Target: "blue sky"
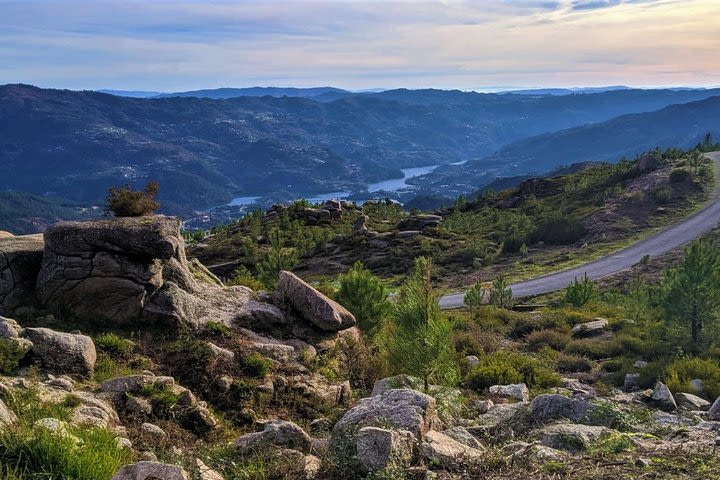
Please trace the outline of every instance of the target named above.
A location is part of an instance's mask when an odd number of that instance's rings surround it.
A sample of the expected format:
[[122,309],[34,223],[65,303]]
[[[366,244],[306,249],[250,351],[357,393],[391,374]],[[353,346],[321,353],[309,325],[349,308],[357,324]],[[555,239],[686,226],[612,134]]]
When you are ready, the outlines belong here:
[[24,82],[47,87],[173,91],[230,86],[309,86],[330,85],[352,89],[383,87],[484,89],[497,87],[595,86],[604,85],[663,86],[672,85],[705,86],[720,85],[720,63],[716,54],[720,41],[720,0],[528,0],[424,1],[336,0],[332,1],[216,0],[90,1],[0,0],[0,83]]

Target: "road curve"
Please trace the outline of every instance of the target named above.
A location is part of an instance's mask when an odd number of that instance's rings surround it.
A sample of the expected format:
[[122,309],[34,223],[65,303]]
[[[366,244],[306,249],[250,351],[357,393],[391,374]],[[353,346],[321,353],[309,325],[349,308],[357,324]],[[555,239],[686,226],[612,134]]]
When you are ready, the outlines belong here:
[[[624,249],[582,265],[511,285],[513,295],[518,298],[538,295],[563,289],[575,279],[586,274],[594,280],[623,271],[638,263],[643,256],[657,257],[684,245],[708,232],[714,228],[720,220],[720,152],[714,152],[706,155],[716,163],[716,185],[710,201],[703,209],[668,228],[652,235]],[[463,306],[464,293],[456,293],[443,296],[440,300],[441,309],[459,308]]]

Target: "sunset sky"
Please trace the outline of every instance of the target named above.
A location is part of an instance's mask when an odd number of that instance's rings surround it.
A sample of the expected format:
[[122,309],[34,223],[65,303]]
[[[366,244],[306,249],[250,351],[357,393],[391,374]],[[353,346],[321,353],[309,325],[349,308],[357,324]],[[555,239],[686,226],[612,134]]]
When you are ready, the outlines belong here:
[[378,0],[292,1],[104,1],[0,0],[0,83],[29,83],[48,87],[172,91],[229,86],[312,86],[329,85],[350,89],[426,87],[488,90],[517,87],[629,85],[634,86],[720,86],[720,0],[563,0],[383,1]]

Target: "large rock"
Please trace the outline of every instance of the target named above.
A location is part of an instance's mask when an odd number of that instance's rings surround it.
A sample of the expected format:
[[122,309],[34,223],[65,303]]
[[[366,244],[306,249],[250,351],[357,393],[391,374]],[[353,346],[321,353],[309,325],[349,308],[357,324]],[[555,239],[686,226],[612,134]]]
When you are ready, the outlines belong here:
[[592,321],[576,325],[572,328],[572,332],[573,336],[582,337],[591,337],[601,335],[603,334],[608,326],[608,320],[603,318],[598,317]]
[[373,472],[384,469],[404,469],[411,466],[414,448],[417,441],[412,433],[404,430],[397,431],[374,427],[364,427],[357,432],[356,441],[357,458],[363,473]]
[[151,461],[142,461],[135,464],[123,466],[111,480],[188,480],[189,476],[184,469],[178,466]]
[[5,405],[0,398],[0,429],[3,427],[9,426],[13,424],[18,420],[15,414]]
[[26,354],[33,346],[31,341],[21,337],[23,336],[24,330],[15,320],[3,317],[0,316],[0,341],[8,341],[14,343],[19,346],[22,351]]
[[605,427],[574,424],[556,424],[544,428],[540,433],[540,444],[553,448],[562,450],[577,451],[582,450],[598,440],[603,436],[608,434],[612,431]]
[[401,231],[421,231],[427,228],[431,228],[438,227],[443,219],[439,215],[424,214],[420,214],[418,215],[413,215],[408,218],[401,221],[398,225],[398,229]]
[[530,404],[530,413],[533,419],[543,422],[556,419],[565,418],[577,422],[585,418],[590,412],[592,408],[591,404],[585,400],[569,398],[558,394],[544,394],[534,398]]
[[43,255],[44,243],[41,235],[32,235],[28,236],[6,236],[0,237],[0,314],[11,315],[18,307],[36,304],[35,285],[41,266]]
[[25,334],[33,344],[32,352],[34,357],[39,361],[44,368],[55,373],[67,373],[90,377],[93,372],[97,356],[94,344],[90,337],[83,335],[58,332],[45,328],[25,328]]
[[720,421],[720,397],[718,397],[713,403],[708,411],[708,419],[714,421]]
[[427,432],[424,436],[421,448],[424,456],[427,461],[448,470],[456,470],[467,465],[479,464],[482,460],[483,456],[481,451],[463,444],[444,434],[433,430]]
[[240,453],[252,451],[259,451],[271,446],[282,447],[293,449],[308,453],[312,447],[312,441],[308,434],[300,427],[292,422],[280,420],[274,420],[265,424],[264,430],[260,432],[249,433],[238,438],[235,442],[235,446]]
[[661,382],[657,382],[653,391],[653,395],[650,399],[649,403],[657,408],[667,412],[672,412],[678,409],[674,398],[667,385]]
[[410,431],[419,439],[438,422],[435,412],[435,399],[425,394],[409,389],[393,389],[385,392],[381,395],[364,398],[359,401],[356,406],[346,412],[333,428],[332,437],[332,442],[337,443],[349,434],[353,434],[359,429],[369,426]]
[[282,271],[279,276],[277,287],[278,294],[303,316],[302,317],[324,331],[338,331],[350,328],[355,325],[355,318],[349,311],[339,304],[321,293],[298,277],[290,272]]
[[495,400],[502,399],[510,399],[522,402],[528,402],[530,395],[527,386],[523,383],[519,384],[501,385],[491,386],[488,390],[489,395]]
[[711,403],[695,395],[687,393],[677,393],[673,396],[677,404],[678,408],[685,410],[691,411],[695,410],[698,411],[706,410],[710,407]]

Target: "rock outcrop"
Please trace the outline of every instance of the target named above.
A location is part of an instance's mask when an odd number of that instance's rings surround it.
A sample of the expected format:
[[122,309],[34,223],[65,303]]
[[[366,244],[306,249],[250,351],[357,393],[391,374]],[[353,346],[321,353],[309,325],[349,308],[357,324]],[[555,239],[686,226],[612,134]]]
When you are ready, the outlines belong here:
[[356,448],[358,461],[363,473],[373,472],[384,469],[404,469],[410,467],[413,457],[413,453],[417,440],[411,432],[402,430],[398,431],[375,427],[364,427],[359,430],[356,436]]
[[35,304],[35,283],[40,270],[43,256],[44,243],[41,235],[31,235],[27,236],[6,236],[0,237],[0,315],[12,315],[17,307]]
[[112,480],[188,480],[189,477],[186,471],[181,467],[152,461],[142,461],[135,464],[124,466],[116,473]]
[[399,222],[398,227],[399,231],[421,231],[427,228],[436,228],[442,223],[442,217],[438,215],[424,214],[419,214],[417,215],[413,215]]
[[272,446],[288,448],[308,453],[312,447],[311,437],[300,427],[292,422],[280,420],[274,420],[266,424],[263,431],[246,434],[238,438],[235,442],[235,446],[240,453],[262,450]]
[[24,332],[33,345],[32,350],[33,357],[46,369],[54,373],[68,373],[88,377],[92,376],[97,356],[94,344],[90,337],[83,335],[58,332],[45,328],[26,328]]

